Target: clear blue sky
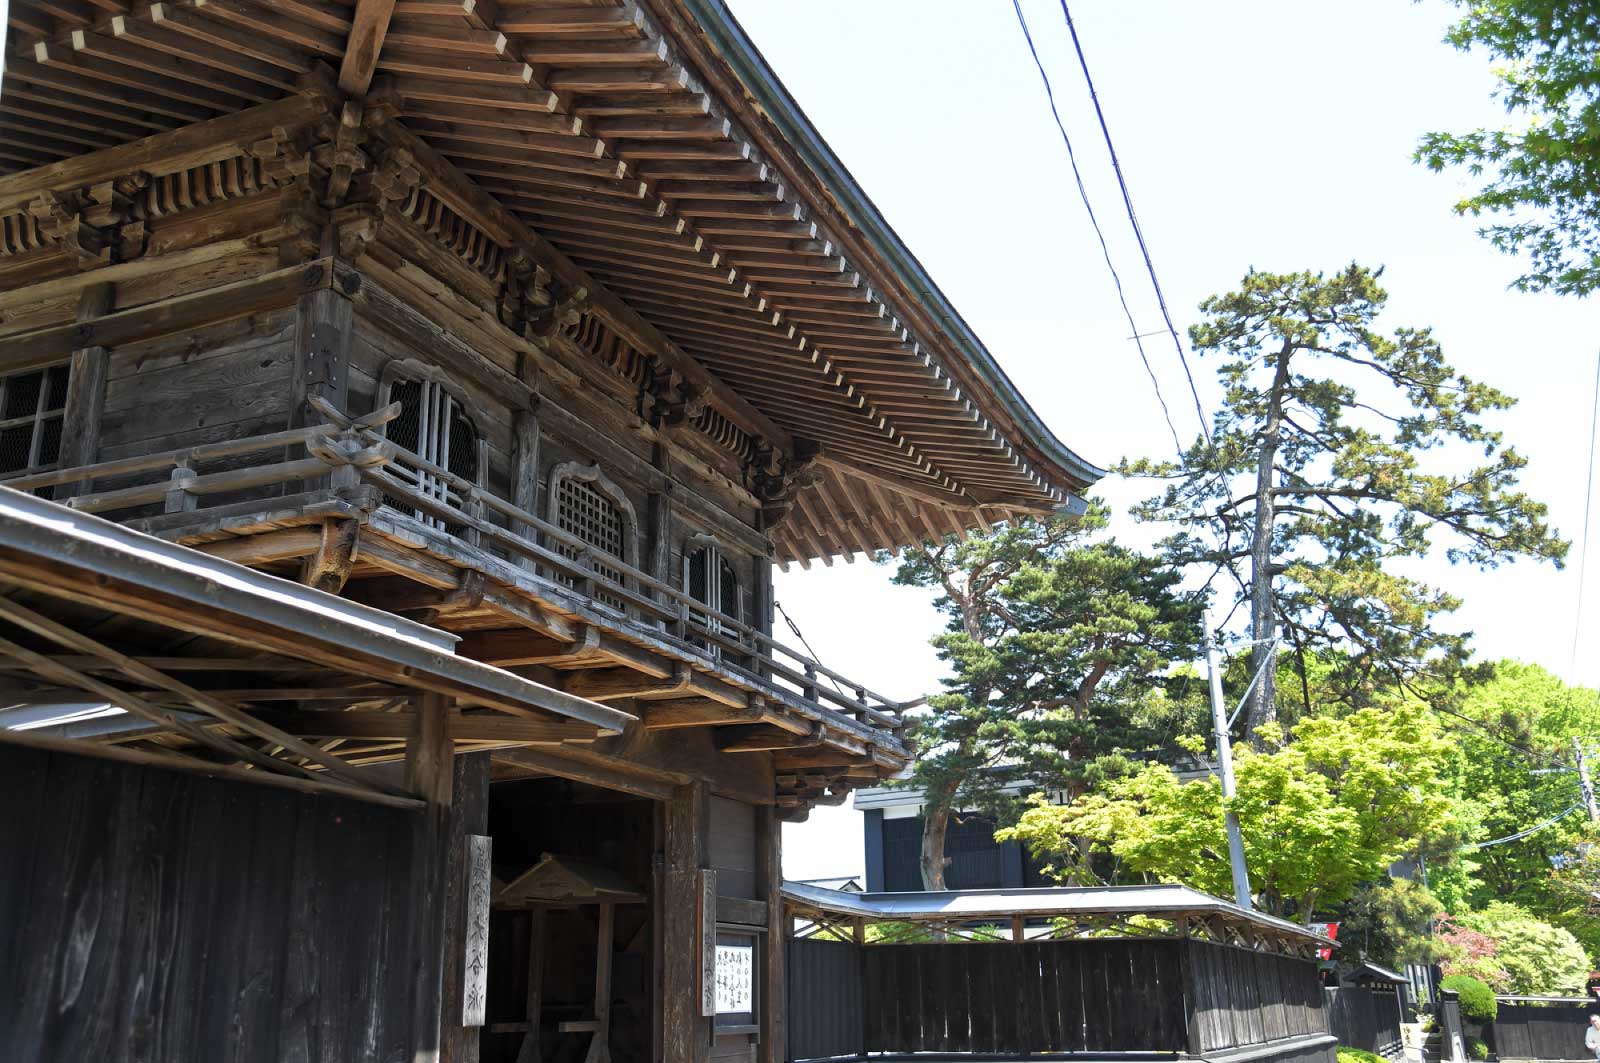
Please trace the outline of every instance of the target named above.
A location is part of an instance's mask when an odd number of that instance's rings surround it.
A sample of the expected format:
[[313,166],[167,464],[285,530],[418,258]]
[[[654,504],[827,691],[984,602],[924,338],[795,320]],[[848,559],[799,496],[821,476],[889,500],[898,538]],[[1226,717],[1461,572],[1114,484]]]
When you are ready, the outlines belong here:
[[[1409,161],[1423,131],[1502,124],[1485,57],[1459,54],[1440,42],[1451,11],[1442,1],[1350,0],[1336,6],[1261,0],[1077,0],[1072,10],[1172,312],[1181,330],[1205,295],[1232,288],[1247,269],[1333,269],[1352,260],[1387,267],[1388,324],[1431,325],[1457,368],[1517,395],[1521,404],[1495,422],[1531,461],[1523,482],[1569,539],[1580,533],[1591,388],[1600,328],[1591,303],[1508,292],[1517,264],[1495,252],[1449,207],[1467,185],[1463,176],[1433,174]],[[729,0],[736,15],[824,136],[1044,418],[1069,446],[1102,465],[1124,455],[1167,454],[1172,447],[1075,189],[1040,86],[1008,0]],[[896,697],[933,688],[940,668],[925,643],[938,624],[922,595],[888,585],[888,571],[863,560],[779,576],[778,596],[826,663]],[[1570,668],[1577,570],[1520,564],[1485,574],[1433,562],[1422,573],[1467,599],[1457,619],[1484,656],[1532,659],[1577,682],[1600,684],[1600,557],[1589,573],[1590,605],[1576,668]],[[1056,0],[1023,1],[1142,333],[1160,327]],[[796,878],[860,871],[859,817],[847,808],[814,812],[812,823],[788,832],[787,872]],[[1197,425],[1171,342],[1146,341],[1180,431],[1192,436]],[[1144,488],[1107,481],[1099,491],[1122,511]],[[1150,535],[1119,515],[1118,535],[1137,543]],[[1212,366],[1201,360],[1196,376],[1209,399]]]

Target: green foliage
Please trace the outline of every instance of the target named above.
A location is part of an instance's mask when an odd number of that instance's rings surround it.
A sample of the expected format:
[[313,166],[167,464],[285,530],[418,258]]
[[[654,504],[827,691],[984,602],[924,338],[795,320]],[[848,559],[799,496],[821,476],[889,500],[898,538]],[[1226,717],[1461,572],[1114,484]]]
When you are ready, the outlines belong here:
[[[1200,439],[1175,463],[1124,461],[1121,473],[1170,479],[1169,487],[1134,510],[1141,520],[1165,522],[1176,530],[1162,545],[1173,564],[1229,573],[1243,594],[1270,587],[1265,613],[1252,604],[1252,628],[1283,630],[1299,675],[1300,711],[1312,711],[1311,682],[1319,677],[1325,692],[1355,708],[1371,702],[1375,688],[1458,673],[1467,660],[1466,638],[1439,623],[1460,600],[1405,573],[1410,561],[1429,555],[1489,568],[1521,555],[1560,561],[1568,548],[1546,524],[1546,507],[1517,489],[1524,460],[1484,419],[1515,404],[1510,396],[1455,371],[1428,328],[1376,329],[1387,300],[1378,272],[1354,264],[1336,273],[1248,273],[1237,291],[1207,299],[1189,337],[1198,354],[1220,356],[1224,399],[1214,418],[1211,445]],[[1269,520],[1267,541],[1252,555],[1258,517]],[[1250,732],[1271,717],[1252,704]],[[1319,655],[1329,673],[1313,677],[1311,660]]]
[[1479,229],[1500,251],[1529,256],[1528,271],[1516,282],[1521,289],[1583,295],[1600,287],[1600,156],[1593,149],[1600,136],[1600,82],[1594,75],[1600,63],[1600,23],[1589,4],[1567,0],[1453,0],[1463,13],[1445,39],[1460,50],[1484,50],[1495,61],[1496,95],[1511,118],[1507,128],[1431,134],[1424,137],[1415,158],[1435,170],[1459,166],[1483,184],[1456,204],[1457,214],[1496,219]]
[[1339,1045],[1337,1049],[1337,1055],[1338,1063],[1387,1063],[1381,1057],[1368,1051],[1347,1046]]
[[1582,992],[1591,968],[1586,952],[1570,932],[1534,918],[1524,910],[1506,903],[1493,903],[1481,911],[1460,916],[1459,921],[1463,926],[1486,935],[1494,941],[1494,959],[1506,973],[1502,991],[1519,994],[1568,994]]
[[1495,1021],[1498,1007],[1494,991],[1491,987],[1478,979],[1467,975],[1456,974],[1445,977],[1440,983],[1442,988],[1455,991],[1459,994],[1459,1005],[1463,1016],[1469,1020],[1480,1024]]
[[[1241,748],[1236,762],[1237,792],[1233,807],[1239,818],[1254,891],[1267,911],[1309,919],[1314,908],[1347,900],[1362,883],[1378,879],[1392,862],[1424,836],[1445,830],[1451,805],[1440,793],[1440,773],[1448,759],[1448,747],[1431,715],[1415,704],[1403,703],[1386,710],[1363,709],[1341,717],[1311,717],[1294,725],[1292,742],[1265,753]],[[1054,869],[1080,836],[1117,858],[1129,871],[1226,896],[1232,891],[1219,782],[1213,775],[1185,784],[1165,765],[1148,766],[1064,807],[1035,802],[1014,827],[997,833],[998,838],[1020,840]]]
[[[1458,786],[1479,841],[1509,836],[1570,808],[1580,797],[1576,776],[1573,772],[1534,774],[1552,767],[1572,767],[1572,737],[1600,734],[1600,693],[1567,685],[1540,666],[1508,661],[1498,663],[1490,680],[1462,686],[1455,710],[1480,726],[1460,728]],[[1543,916],[1556,916],[1568,907],[1552,883],[1550,856],[1573,851],[1584,838],[1587,824],[1582,815],[1573,815],[1522,840],[1483,849],[1474,854],[1478,884],[1469,900],[1474,908],[1499,900],[1513,901]]]
[[1380,881],[1363,885],[1345,906],[1338,942],[1339,957],[1352,964],[1364,959],[1389,967],[1400,967],[1410,963],[1429,964],[1437,962],[1444,953],[1432,933],[1433,922],[1445,908],[1423,883],[1403,879]]
[[1033,779],[1041,788],[1077,792],[1133,770],[1131,755],[1162,741],[1161,725],[1173,725],[1177,701],[1167,695],[1169,663],[1195,654],[1200,606],[1193,595],[1178,590],[1179,576],[1152,559],[1097,535],[1106,524],[1103,508],[1081,519],[1024,519],[986,534],[947,539],[906,550],[894,580],[903,585],[936,588],[947,628],[933,643],[954,674],[909,731],[919,753],[912,782],[926,790],[923,876],[927,888],[942,888],[943,860],[941,831],[949,810],[978,809],[1004,822],[1015,816],[1002,787],[1021,778]]
[[1469,1039],[1466,1047],[1469,1055],[1476,1060],[1488,1060],[1490,1053],[1489,1047],[1486,1042],[1480,1038],[1474,1037]]

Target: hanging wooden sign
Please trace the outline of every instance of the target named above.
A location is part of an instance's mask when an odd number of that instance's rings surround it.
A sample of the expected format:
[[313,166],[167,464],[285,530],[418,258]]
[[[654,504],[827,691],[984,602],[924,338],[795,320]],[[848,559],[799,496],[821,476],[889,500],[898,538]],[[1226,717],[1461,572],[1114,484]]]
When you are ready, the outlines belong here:
[[486,1020],[486,1001],[489,927],[492,887],[491,860],[492,838],[482,835],[466,835],[466,848],[464,896],[465,904],[462,1025],[468,1027],[483,1026]]

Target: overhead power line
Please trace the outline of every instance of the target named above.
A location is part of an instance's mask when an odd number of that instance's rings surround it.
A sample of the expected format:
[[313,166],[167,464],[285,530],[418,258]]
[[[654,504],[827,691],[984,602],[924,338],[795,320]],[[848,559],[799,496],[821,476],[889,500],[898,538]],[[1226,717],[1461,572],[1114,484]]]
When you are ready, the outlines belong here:
[[1526,829],[1500,838],[1465,846],[1463,850],[1477,850],[1509,843],[1523,839],[1554,824],[1582,807],[1582,801],[1571,805],[1561,812]]
[[1187,380],[1203,436],[1209,446],[1212,442],[1209,425],[1184,350],[1182,340],[1172,321],[1147,243],[1136,215],[1122,170],[1076,28],[1065,0],[1060,0],[1060,5],[1090,96],[1109,155],[1129,220],[1155,293],[1163,321],[1174,342],[1177,354]]
[[1127,301],[1120,276],[1113,263],[1105,237],[1090,201],[1071,141],[1059,112],[1050,80],[1036,48],[1019,0],[1012,0],[1015,13],[1036,67],[1043,82],[1052,115],[1061,137],[1065,145],[1079,194],[1099,242],[1107,267],[1111,274],[1121,307],[1130,327],[1130,333],[1151,383],[1177,452],[1181,457],[1184,449],[1156,375],[1143,345],[1139,330]]
[[1592,406],[1587,469],[1585,484],[1585,498],[1581,537],[1579,545],[1578,583],[1571,657],[1569,671],[1576,669],[1582,619],[1587,550],[1590,528],[1591,509],[1596,469],[1596,439],[1600,432],[1600,356],[1597,356],[1595,383]]

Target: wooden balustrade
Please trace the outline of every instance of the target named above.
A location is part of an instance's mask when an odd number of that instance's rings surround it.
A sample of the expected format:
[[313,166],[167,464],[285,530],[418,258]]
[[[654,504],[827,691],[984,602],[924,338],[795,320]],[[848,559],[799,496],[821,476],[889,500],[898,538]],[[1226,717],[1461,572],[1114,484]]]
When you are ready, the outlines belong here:
[[[618,615],[618,623],[642,622],[763,689],[900,734],[904,731],[903,710],[919,702],[900,703],[880,695],[733,617],[516,505],[384,438],[371,427],[391,417],[391,409],[355,421],[319,405],[327,424],[0,480],[7,487],[32,491],[68,484],[80,492],[61,501],[72,508],[105,514],[159,504],[166,514],[198,509],[205,496],[331,477],[334,484],[366,483],[380,490],[386,504],[413,511],[455,531],[463,543],[483,550],[492,546],[528,563],[537,578],[551,578],[582,595],[593,607]],[[266,463],[206,472],[205,464],[260,454],[277,458]],[[93,482],[152,475],[150,482],[95,492]],[[308,456],[284,459],[285,448],[304,447]]]

